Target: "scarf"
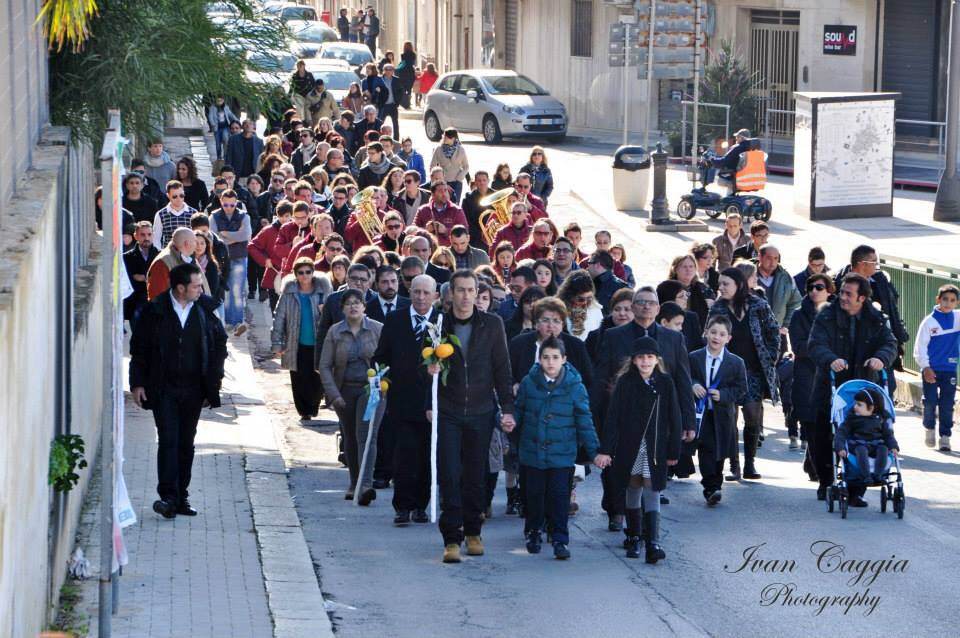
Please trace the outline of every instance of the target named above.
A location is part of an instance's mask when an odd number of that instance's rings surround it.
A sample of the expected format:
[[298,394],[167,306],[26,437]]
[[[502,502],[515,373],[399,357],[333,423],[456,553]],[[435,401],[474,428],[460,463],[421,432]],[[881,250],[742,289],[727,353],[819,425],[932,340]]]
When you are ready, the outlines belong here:
[[441,150],[443,154],[447,159],[451,159],[456,152],[460,145],[459,141],[455,139],[454,143],[449,145],[445,144],[441,144]]
[[369,155],[360,169],[369,167],[369,168],[379,175],[385,174],[390,169],[392,165],[384,153],[382,156],[381,162],[375,164],[370,161]]
[[165,151],[159,157],[155,158],[148,153],[145,157],[145,165],[152,167],[160,167],[165,165],[169,161],[169,157]]

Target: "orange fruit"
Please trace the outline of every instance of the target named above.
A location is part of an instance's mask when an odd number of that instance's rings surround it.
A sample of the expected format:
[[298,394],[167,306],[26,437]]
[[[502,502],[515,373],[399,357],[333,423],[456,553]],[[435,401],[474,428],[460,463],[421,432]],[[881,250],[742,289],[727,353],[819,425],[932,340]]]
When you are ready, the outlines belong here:
[[388,391],[389,387],[389,383],[390,382],[385,379],[384,379],[380,381],[380,389],[381,393],[385,393]]
[[452,355],[454,351],[454,347],[448,343],[444,343],[439,345],[436,349],[436,353],[437,357],[441,359],[445,359]]
[[424,360],[428,359],[432,357],[435,353],[434,348],[430,347],[424,347],[421,353]]

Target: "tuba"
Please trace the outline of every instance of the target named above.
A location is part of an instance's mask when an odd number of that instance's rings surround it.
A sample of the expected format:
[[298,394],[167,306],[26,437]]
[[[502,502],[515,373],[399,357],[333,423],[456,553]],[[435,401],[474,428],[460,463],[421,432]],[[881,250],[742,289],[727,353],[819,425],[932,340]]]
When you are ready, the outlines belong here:
[[492,193],[480,199],[479,205],[485,208],[490,208],[479,215],[479,223],[484,241],[492,248],[495,237],[499,229],[510,223],[511,217],[508,200],[515,192],[512,186]]
[[356,193],[349,203],[353,206],[356,219],[369,243],[373,244],[375,238],[383,232],[383,223],[378,214],[374,197],[377,190],[376,186],[370,186]]

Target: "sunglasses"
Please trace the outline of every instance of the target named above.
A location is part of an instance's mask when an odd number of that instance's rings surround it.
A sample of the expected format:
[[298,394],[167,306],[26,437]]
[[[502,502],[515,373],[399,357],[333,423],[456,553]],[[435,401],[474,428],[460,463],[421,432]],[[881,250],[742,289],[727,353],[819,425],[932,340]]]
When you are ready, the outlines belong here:
[[298,270],[300,271],[296,271],[296,275],[299,276],[306,276],[311,275],[313,274],[313,270]]
[[387,225],[386,228],[388,230],[398,230],[402,228],[402,225],[390,224],[392,225]]
[[183,194],[174,194],[169,196],[170,199],[184,199],[185,195]]
[[235,203],[221,203],[221,207],[227,209],[231,209],[236,208],[237,204]]
[[808,291],[823,291],[827,289],[826,285],[824,284],[819,283],[817,284],[813,284],[807,287]]
[[404,184],[416,184],[417,182],[416,180],[410,179],[405,179],[404,182]]
[[543,156],[543,153],[539,152],[535,152],[530,155],[532,156]]

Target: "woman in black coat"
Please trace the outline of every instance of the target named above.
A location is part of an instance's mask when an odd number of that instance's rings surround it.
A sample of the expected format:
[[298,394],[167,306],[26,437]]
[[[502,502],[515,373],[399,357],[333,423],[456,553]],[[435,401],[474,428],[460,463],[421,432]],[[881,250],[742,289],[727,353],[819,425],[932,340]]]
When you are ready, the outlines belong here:
[[[688,304],[691,294],[678,280],[667,280],[662,282],[657,286],[656,291],[661,308],[660,315],[656,318],[659,324],[663,318],[670,320],[679,313],[683,318],[681,331],[684,336],[688,353],[703,347],[703,323],[698,314],[689,309]],[[678,308],[672,311],[664,306],[670,302]]]
[[666,487],[668,466],[676,465],[680,452],[681,418],[676,391],[671,377],[663,372],[657,341],[649,337],[642,337],[634,341],[631,350],[631,359],[619,375],[610,400],[603,432],[601,454],[613,457],[611,476],[617,494],[625,494],[628,539],[625,543],[628,558],[638,558],[640,537],[646,540],[645,562],[655,563],[666,556],[659,545],[660,491]]
[[[808,356],[807,345],[812,325],[819,308],[830,300],[835,290],[834,283],[828,275],[820,273],[808,276],[805,287],[805,294],[800,307],[793,315],[789,327],[789,334],[794,356],[793,389],[793,414],[800,424],[800,435],[803,450],[807,449],[808,434],[813,429],[816,419],[816,408],[811,397],[816,367],[814,361]],[[804,467],[811,480],[817,480],[817,474],[811,463],[808,451],[805,456]]]
[[606,330],[626,324],[634,320],[634,316],[632,306],[633,290],[629,288],[622,288],[614,293],[610,302],[610,313],[603,320],[598,328],[590,332],[586,341],[587,350],[593,363],[597,363],[602,338]]

